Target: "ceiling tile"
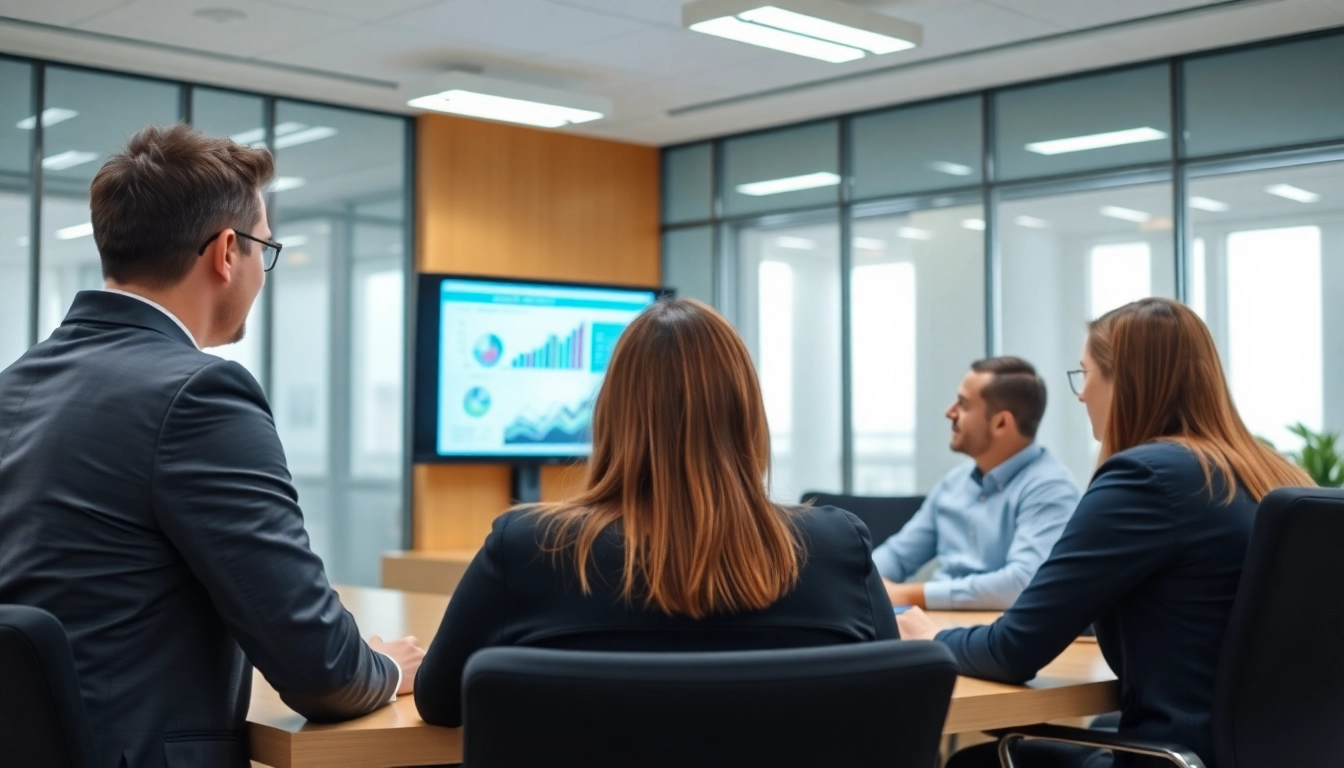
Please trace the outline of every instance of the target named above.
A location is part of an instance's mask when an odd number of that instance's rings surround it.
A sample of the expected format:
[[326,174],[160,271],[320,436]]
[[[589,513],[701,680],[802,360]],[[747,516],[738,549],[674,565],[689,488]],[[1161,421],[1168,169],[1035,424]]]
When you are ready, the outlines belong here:
[[1070,29],[1083,28],[1170,12],[1215,3],[1221,0],[1126,0],[1122,2],[1080,2],[1076,0],[985,0],[991,4],[1029,16],[1035,19]]
[[628,19],[654,23],[665,26],[681,27],[681,6],[689,0],[549,0],[554,4],[603,12]]
[[227,7],[247,14],[242,20],[220,23],[193,16],[199,5],[178,0],[137,0],[131,4],[110,11],[79,25],[78,28],[101,33],[240,56],[247,56],[284,46],[292,46],[326,35],[353,28],[356,22],[326,15],[263,4],[254,0],[229,0]]
[[42,0],[38,2],[31,0],[0,0],[0,15],[47,24],[64,25],[71,25],[90,18],[114,8],[128,4],[131,0]]
[[266,4],[323,13],[364,21],[375,21],[431,4],[442,0],[378,0],[374,3],[367,0],[260,0]]
[[546,53],[632,33],[647,28],[648,25],[603,14],[537,0],[447,0],[439,3],[389,18],[383,23],[396,28],[430,30],[454,39],[469,40],[484,48],[499,46],[507,49]]
[[737,64],[770,55],[765,49],[687,30],[664,28],[649,28],[632,34],[559,50],[553,53],[555,57],[627,73],[635,73],[662,77]]

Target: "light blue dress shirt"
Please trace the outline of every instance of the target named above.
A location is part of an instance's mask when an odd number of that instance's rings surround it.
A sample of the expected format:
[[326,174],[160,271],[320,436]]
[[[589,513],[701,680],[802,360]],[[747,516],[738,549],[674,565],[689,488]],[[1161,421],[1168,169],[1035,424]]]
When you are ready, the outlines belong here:
[[972,461],[958,467],[945,476],[928,495],[923,505],[905,526],[873,551],[874,561],[881,576],[900,583],[936,556],[939,566],[925,586],[926,606],[935,610],[960,609],[1004,610],[1011,606],[1049,554],[1080,500],[1080,493],[1066,466],[1035,442],[984,475]]

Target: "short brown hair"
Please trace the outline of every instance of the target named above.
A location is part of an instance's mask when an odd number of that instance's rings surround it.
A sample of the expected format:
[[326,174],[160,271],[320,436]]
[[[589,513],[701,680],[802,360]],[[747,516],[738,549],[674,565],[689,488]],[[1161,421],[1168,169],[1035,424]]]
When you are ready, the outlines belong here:
[[1034,439],[1046,409],[1047,397],[1046,387],[1031,364],[1019,357],[1003,356],[984,359],[974,362],[971,367],[976,373],[992,373],[993,377],[983,390],[982,395],[988,406],[990,416],[1006,410],[1013,415],[1018,431],[1027,439]]
[[268,150],[241,146],[226,138],[213,138],[182,123],[169,127],[149,125],[132,136],[124,149],[107,160],[92,181],[90,202],[94,235],[102,263],[103,276],[124,283],[137,283],[157,288],[169,287],[181,281],[191,269],[201,244],[217,230],[232,227],[249,233],[259,222],[263,212],[257,194],[274,176],[274,162]]

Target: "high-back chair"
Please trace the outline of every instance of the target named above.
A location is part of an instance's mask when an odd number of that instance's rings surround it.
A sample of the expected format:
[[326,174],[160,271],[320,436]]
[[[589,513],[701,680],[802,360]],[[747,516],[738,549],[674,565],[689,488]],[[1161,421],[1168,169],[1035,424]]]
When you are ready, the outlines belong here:
[[889,497],[855,496],[808,491],[802,495],[802,503],[810,502],[815,506],[833,506],[849,511],[862,520],[870,531],[872,545],[876,547],[900,530],[917,512],[925,500],[924,496]]
[[95,759],[94,744],[86,710],[78,684],[69,642],[61,623],[48,612],[28,606],[0,605],[0,764],[36,768],[93,768]]

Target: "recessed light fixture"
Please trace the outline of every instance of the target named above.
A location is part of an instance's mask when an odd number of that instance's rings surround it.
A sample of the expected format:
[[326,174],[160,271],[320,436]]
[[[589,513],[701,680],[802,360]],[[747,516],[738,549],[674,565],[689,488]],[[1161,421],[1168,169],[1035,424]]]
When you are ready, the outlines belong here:
[[1276,184],[1264,188],[1267,193],[1298,202],[1305,203],[1313,203],[1318,202],[1321,198],[1320,194],[1287,184]]
[[932,232],[928,230],[912,227],[901,227],[897,229],[897,235],[902,238],[907,239],[924,241],[931,240],[934,236]]
[[[49,127],[78,116],[78,111],[59,107],[51,107],[43,110],[42,115],[42,127]],[[37,121],[35,116],[30,116],[17,122],[16,127],[23,130],[31,130],[36,127]]]
[[914,48],[922,42],[922,26],[898,18],[834,0],[698,0],[683,5],[683,26],[694,31],[834,63],[851,61],[871,55],[881,55]]
[[1024,146],[1028,151],[1043,155],[1052,155],[1111,147],[1167,139],[1167,133],[1150,127],[1140,127],[1131,129],[1028,143]]
[[1118,206],[1104,206],[1098,210],[1101,215],[1112,218],[1137,223],[1143,223],[1149,221],[1153,216],[1146,212]]
[[860,237],[855,237],[852,242],[855,248],[867,250],[884,250],[886,246],[886,242],[880,238]]
[[69,169],[98,159],[100,155],[95,152],[68,150],[42,159],[42,168],[57,171]]
[[1224,212],[1230,209],[1230,205],[1224,202],[1209,198],[1200,196],[1194,196],[1189,199],[1189,205],[1193,208],[1210,212]]
[[606,98],[463,72],[451,72],[427,84],[405,89],[409,106],[419,109],[542,127],[555,128],[597,120],[611,114],[611,101]]
[[788,235],[776,237],[774,242],[777,247],[799,250],[814,250],[817,246],[816,241],[806,238]]
[[745,183],[737,185],[735,189],[740,194],[751,196],[764,196],[836,185],[840,183],[840,176],[830,172],[819,172],[809,174],[762,181]]
[[277,193],[302,187],[306,185],[306,179],[298,177],[278,176],[272,182],[269,188],[271,192]]
[[1036,217],[1025,215],[1019,215],[1014,218],[1014,223],[1021,227],[1037,229],[1047,229],[1050,225],[1048,221]]
[[94,231],[93,226],[90,221],[85,223],[58,229],[55,233],[56,238],[60,240],[69,240],[76,239],[93,235]]
[[957,176],[969,176],[975,171],[971,166],[947,161],[933,161],[927,164],[933,170],[950,175]]
[[984,231],[986,228],[985,220],[973,218],[969,218],[961,220],[961,226],[966,229],[977,231]]

